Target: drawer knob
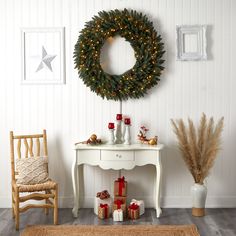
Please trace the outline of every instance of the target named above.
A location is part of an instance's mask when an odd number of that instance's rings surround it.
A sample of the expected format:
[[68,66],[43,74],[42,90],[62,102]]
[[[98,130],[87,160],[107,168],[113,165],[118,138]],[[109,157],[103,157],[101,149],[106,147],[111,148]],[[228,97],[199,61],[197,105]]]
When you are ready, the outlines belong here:
[[116,157],[121,158],[122,158],[122,155],[116,154]]

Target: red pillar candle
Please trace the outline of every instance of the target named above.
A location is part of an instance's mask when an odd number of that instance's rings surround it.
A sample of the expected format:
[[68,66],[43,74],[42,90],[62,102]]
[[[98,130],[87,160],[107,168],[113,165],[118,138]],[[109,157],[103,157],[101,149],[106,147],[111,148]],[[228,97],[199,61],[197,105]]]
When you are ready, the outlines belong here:
[[109,129],[114,129],[114,123],[109,123],[108,126]]
[[130,118],[126,118],[125,117],[124,122],[126,125],[130,125],[131,123],[131,122]]
[[122,114],[117,114],[116,116],[116,120],[122,120]]

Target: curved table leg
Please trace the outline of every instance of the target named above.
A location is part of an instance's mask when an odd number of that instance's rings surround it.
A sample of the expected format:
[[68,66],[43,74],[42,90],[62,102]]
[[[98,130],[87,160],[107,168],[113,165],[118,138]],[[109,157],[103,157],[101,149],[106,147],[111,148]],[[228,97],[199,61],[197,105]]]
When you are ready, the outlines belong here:
[[79,201],[79,173],[78,168],[79,170],[77,163],[77,159],[76,157],[74,163],[73,161],[72,170],[72,182],[73,186],[74,202],[74,206],[72,210],[72,213],[74,217],[78,217]]
[[156,202],[156,214],[157,218],[159,218],[162,212],[161,208],[160,207],[160,191],[161,175],[161,164],[159,163],[157,164],[156,165],[156,200],[155,198]]

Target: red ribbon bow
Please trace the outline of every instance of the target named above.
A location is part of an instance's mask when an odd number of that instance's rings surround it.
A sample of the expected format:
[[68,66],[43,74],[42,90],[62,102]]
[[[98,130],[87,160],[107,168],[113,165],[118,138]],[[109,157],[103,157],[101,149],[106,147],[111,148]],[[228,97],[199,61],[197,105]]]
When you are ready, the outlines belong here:
[[100,207],[103,208],[104,208],[105,212],[105,218],[108,218],[108,204],[104,204],[100,203]]
[[124,182],[125,181],[125,177],[123,176],[124,177],[119,177],[118,180],[118,182]]
[[132,203],[129,207],[129,209],[134,210],[135,210],[139,209],[139,205],[135,204],[137,203]]
[[113,203],[117,205],[117,209],[121,209],[121,205],[123,204],[123,201],[119,199],[115,200],[117,201],[113,201],[115,202]]
[[117,181],[119,182],[119,196],[122,196],[122,190],[125,186],[125,177],[124,176],[120,178],[119,177]]
[[105,199],[110,198],[110,195],[107,190],[103,190],[102,192],[98,192],[96,196],[97,197],[101,199],[101,200]]
[[104,204],[100,203],[100,207],[103,208],[107,208],[108,206],[108,204]]

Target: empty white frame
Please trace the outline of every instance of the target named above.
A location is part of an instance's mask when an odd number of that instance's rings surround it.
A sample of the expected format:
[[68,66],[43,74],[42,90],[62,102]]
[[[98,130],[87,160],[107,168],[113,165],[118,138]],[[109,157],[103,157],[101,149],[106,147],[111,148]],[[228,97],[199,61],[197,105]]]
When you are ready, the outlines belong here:
[[22,45],[22,84],[61,84],[65,83],[65,43],[64,39],[65,35],[64,30],[65,32],[64,26],[59,28],[25,28],[21,29]]
[[207,59],[206,46],[207,46],[206,39],[206,25],[182,25],[180,26],[176,26],[177,42],[177,60],[185,60],[189,61],[194,60],[205,60]]

